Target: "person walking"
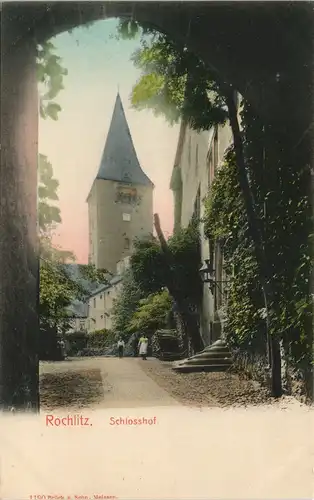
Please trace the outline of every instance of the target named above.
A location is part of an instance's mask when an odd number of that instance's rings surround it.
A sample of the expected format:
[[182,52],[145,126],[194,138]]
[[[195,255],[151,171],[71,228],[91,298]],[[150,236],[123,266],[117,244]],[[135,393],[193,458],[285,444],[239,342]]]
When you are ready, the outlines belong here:
[[123,357],[125,344],[122,338],[120,337],[119,341],[118,342],[118,352],[119,358],[122,358]]
[[62,360],[64,360],[66,357],[66,349],[65,342],[61,338],[58,342],[59,347]]
[[133,356],[136,357],[137,357],[138,353],[138,337],[135,337],[132,343],[133,351]]
[[139,351],[139,355],[143,358],[141,359],[145,360],[147,359],[148,343],[148,339],[144,334],[139,340],[139,345],[138,343]]

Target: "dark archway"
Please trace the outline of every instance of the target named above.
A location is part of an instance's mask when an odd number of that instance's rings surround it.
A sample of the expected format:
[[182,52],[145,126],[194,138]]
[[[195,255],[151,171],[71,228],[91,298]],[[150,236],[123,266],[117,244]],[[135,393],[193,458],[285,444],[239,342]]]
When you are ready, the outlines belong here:
[[[238,90],[253,106],[259,116],[276,131],[297,148],[301,145],[305,152],[304,163],[312,162],[310,128],[312,121],[312,104],[311,93],[312,81],[313,7],[311,2],[147,2],[84,2],[30,3],[3,3],[1,19],[1,149],[0,278],[0,401],[4,407],[13,404],[23,408],[28,400],[36,407],[38,400],[37,388],[38,366],[36,357],[38,324],[37,310],[38,296],[38,273],[36,219],[38,113],[36,67],[36,44],[61,32],[93,21],[110,17],[128,17],[153,26],[185,44]],[[264,50],[271,45],[272,51]],[[32,393],[26,393],[30,386]]]

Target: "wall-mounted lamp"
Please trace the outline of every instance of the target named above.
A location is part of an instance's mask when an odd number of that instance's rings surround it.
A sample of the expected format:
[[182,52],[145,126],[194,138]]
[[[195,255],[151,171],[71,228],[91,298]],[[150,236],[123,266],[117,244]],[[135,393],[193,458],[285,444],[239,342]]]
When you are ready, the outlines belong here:
[[209,259],[205,259],[203,266],[200,268],[199,272],[203,283],[208,283],[211,293],[213,294],[216,288],[220,289],[221,292],[220,284],[223,283],[229,283],[229,281],[217,281],[215,278],[215,270],[212,263]]

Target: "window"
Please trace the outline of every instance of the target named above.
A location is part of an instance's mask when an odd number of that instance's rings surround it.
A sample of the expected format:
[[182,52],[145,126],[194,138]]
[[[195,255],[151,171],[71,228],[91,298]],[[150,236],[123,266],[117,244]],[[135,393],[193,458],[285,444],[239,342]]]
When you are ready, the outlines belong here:
[[110,291],[108,291],[107,294],[108,296],[110,293]]
[[127,213],[123,213],[123,221],[125,221],[129,222],[131,219],[131,214]]
[[96,298],[94,298],[93,301],[93,307],[96,308]]
[[100,299],[102,299],[102,293],[100,296]]
[[200,196],[200,188],[199,186],[198,191],[195,199],[194,206],[194,216],[198,221],[200,218],[200,211],[201,207]]
[[211,151],[210,150],[207,157],[208,175],[208,181],[209,187],[211,184],[214,176],[213,159],[213,155]]
[[218,165],[219,146],[218,143],[218,126],[215,131],[214,139],[212,149],[213,147],[213,157],[214,169],[214,173],[216,172]]
[[198,171],[199,163],[198,147],[198,143],[196,146],[195,157],[195,170]]
[[103,315],[101,315],[101,319],[103,319]]
[[130,239],[128,238],[124,238],[124,249],[129,250],[130,248]]

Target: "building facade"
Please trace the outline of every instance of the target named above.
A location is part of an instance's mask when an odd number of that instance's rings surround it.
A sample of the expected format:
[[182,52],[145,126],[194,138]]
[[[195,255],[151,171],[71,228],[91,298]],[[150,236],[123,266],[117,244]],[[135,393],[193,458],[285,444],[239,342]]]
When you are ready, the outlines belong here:
[[122,276],[116,276],[111,280],[110,284],[101,286],[91,294],[88,300],[88,314],[86,324],[86,328],[88,333],[104,329],[111,330],[113,325],[112,320],[112,312],[114,301],[118,296],[121,290],[122,284]]
[[112,273],[116,272],[117,263],[132,254],[133,239],[148,237],[153,233],[153,184],[143,171],[139,163],[126,118],[120,96],[118,93],[104,150],[98,172],[87,199],[89,218],[89,262],[99,269],[106,269]]
[[[188,127],[187,123],[183,122],[180,129],[178,144],[170,186],[174,195],[174,231],[181,227],[187,227],[193,216],[200,220],[201,252],[201,259],[203,263],[207,258],[212,262],[215,272],[215,280],[222,281],[223,275],[223,257],[219,241],[210,243],[205,237],[203,225],[201,221],[204,214],[204,199],[208,193],[216,172],[221,166],[226,150],[232,143],[232,133],[229,125],[213,127],[210,131],[197,132]],[[223,293],[221,288],[211,292],[206,282],[203,286],[203,296],[200,308],[200,330],[205,345],[209,345],[220,337],[223,325]]]
[[110,330],[113,328],[113,308],[115,300],[118,298],[123,286],[123,275],[130,265],[130,258],[127,257],[117,263],[116,274],[110,281],[110,283],[102,285],[96,288],[89,296],[87,304],[86,331],[89,333],[96,331],[105,329]]

